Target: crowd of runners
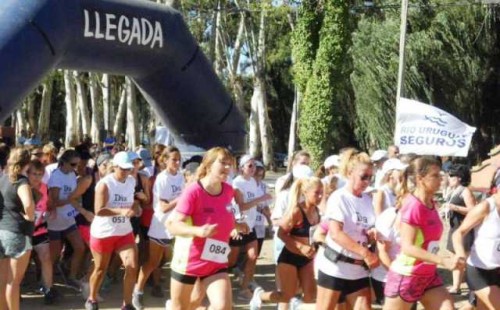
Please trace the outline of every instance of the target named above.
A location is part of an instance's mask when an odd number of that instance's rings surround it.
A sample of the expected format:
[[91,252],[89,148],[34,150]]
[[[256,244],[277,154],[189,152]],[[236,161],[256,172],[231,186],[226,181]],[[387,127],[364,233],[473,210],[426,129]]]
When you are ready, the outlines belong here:
[[[85,299],[84,309],[99,309],[101,294],[121,269],[124,273],[122,309],[145,309],[149,305],[144,293],[148,282],[152,284],[151,296],[165,298],[165,309],[231,309],[233,305],[232,282],[239,286],[236,298],[247,302],[251,310],[259,309],[266,303],[277,304],[278,309],[298,309],[311,305],[315,309],[363,310],[372,308],[372,303],[378,303],[388,310],[413,309],[418,301],[427,309],[454,309],[453,294],[461,294],[464,278],[470,291],[470,303],[463,308],[500,309],[500,192],[494,191],[489,195],[476,195],[467,186],[470,181],[470,171],[463,165],[444,163],[437,157],[400,154],[396,146],[376,151],[371,155],[353,148],[346,148],[326,158],[321,169],[315,172],[310,167],[310,155],[302,150],[291,159],[288,173],[277,180],[272,194],[264,182],[265,168],[261,162],[249,155],[236,158],[229,150],[219,147],[208,150],[204,155],[183,160],[181,152],[174,146],[155,145],[151,150],[143,147],[127,151],[115,145],[105,145],[101,150],[90,144],[82,144],[72,149],[57,149],[52,143],[41,147],[0,147],[0,309],[20,309],[20,286],[28,266],[33,259],[39,271],[40,289],[46,304],[59,303],[61,297],[53,285],[55,272],[60,274],[67,285],[81,291]],[[253,277],[268,226],[273,228],[274,259],[276,266],[276,288],[266,292]],[[438,265],[453,272],[453,285],[447,289],[437,271]],[[161,280],[162,267],[169,262],[169,296],[164,296]],[[441,249],[444,227],[443,222],[449,222],[451,232],[446,251]],[[232,273],[237,281],[229,280]]]

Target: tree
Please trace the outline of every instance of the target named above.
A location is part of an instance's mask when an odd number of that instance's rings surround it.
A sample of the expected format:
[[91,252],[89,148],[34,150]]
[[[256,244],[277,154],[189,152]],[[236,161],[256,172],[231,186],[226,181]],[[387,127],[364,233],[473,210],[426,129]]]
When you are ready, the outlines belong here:
[[300,108],[299,135],[302,146],[311,153],[314,167],[318,167],[333,146],[331,129],[336,127],[340,122],[338,107],[335,103],[336,93],[341,91],[343,83],[343,63],[347,56],[347,51],[350,43],[348,27],[349,7],[345,0],[333,0],[324,2],[324,17],[320,33],[320,41],[313,67],[311,78],[308,80],[304,98]]

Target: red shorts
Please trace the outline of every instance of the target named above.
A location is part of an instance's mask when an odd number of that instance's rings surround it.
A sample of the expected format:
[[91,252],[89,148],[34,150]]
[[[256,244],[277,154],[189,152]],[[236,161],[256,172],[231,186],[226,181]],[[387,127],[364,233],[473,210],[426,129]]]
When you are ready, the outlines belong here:
[[407,276],[401,275],[392,271],[388,271],[384,294],[385,296],[390,298],[399,297],[404,301],[410,303],[414,303],[422,298],[426,291],[443,285],[442,279],[440,277],[437,273],[431,276]]
[[131,245],[135,245],[135,238],[132,232],[128,234],[121,236],[114,236],[103,238],[96,238],[90,235],[90,249],[95,252],[102,253],[112,253],[126,246]]
[[79,225],[78,228],[81,236],[86,245],[89,245],[90,243],[90,225]]

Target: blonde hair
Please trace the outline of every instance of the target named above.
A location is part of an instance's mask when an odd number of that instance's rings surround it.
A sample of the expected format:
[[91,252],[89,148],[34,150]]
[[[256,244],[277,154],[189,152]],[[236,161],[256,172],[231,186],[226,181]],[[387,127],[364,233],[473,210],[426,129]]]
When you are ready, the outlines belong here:
[[414,158],[410,163],[408,167],[404,171],[402,179],[401,186],[397,194],[396,208],[399,209],[402,205],[404,199],[408,194],[413,193],[417,186],[416,177],[418,176],[425,177],[429,172],[430,168],[434,166],[441,167],[441,164],[439,160],[431,156],[423,156]]
[[11,150],[7,164],[7,172],[9,179],[12,183],[17,182],[23,168],[27,166],[30,162],[31,156],[30,151],[25,148],[19,147]]
[[364,152],[359,152],[356,148],[351,148],[343,152],[341,156],[341,161],[339,169],[340,174],[345,177],[348,177],[357,166],[361,164],[367,165],[371,167],[373,166],[370,158],[368,154]]
[[288,216],[292,216],[294,209],[298,207],[300,202],[300,198],[309,190],[312,188],[319,186],[323,187],[323,184],[319,178],[314,176],[312,177],[300,178],[294,182],[291,188],[289,193],[289,197],[287,209],[285,213]]
[[221,156],[225,159],[231,161],[231,164],[234,168],[236,165],[235,158],[228,149],[221,147],[214,147],[206,152],[200,165],[197,170],[196,175],[196,179],[197,181],[207,176],[210,169],[219,156]]

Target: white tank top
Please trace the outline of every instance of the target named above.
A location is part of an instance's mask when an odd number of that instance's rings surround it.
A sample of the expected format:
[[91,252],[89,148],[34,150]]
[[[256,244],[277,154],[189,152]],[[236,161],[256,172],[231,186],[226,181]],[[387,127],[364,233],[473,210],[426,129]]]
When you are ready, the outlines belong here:
[[[133,205],[134,199],[134,190],[136,181],[132,176],[128,176],[125,182],[123,183],[115,179],[114,175],[112,174],[106,176],[97,183],[96,187],[103,183],[107,186],[109,198],[105,208],[129,208]],[[121,236],[126,235],[132,232],[132,225],[131,227],[130,219],[124,216],[98,216],[96,215],[91,225],[91,236],[97,238],[104,238],[114,236]]]
[[475,240],[471,250],[471,253],[468,259],[467,263],[472,266],[483,269],[491,270],[500,267],[500,216],[498,213],[494,198],[490,196],[487,200],[490,212],[484,219],[481,225],[476,229]]

